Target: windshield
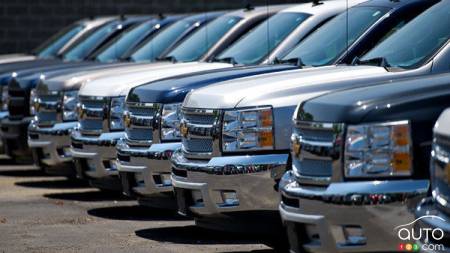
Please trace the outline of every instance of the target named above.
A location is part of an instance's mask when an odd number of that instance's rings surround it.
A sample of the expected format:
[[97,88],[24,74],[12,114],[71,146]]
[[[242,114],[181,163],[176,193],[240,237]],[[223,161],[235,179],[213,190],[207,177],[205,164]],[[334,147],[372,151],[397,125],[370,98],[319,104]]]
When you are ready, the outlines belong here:
[[241,18],[232,16],[223,16],[216,19],[196,32],[188,38],[171,52],[168,55],[168,57],[173,57],[176,61],[185,62],[195,61],[198,60],[218,41],[232,28],[241,20]]
[[155,22],[151,21],[137,26],[130,31],[124,34],[112,44],[108,47],[96,57],[96,60],[103,62],[111,62],[120,60],[123,55],[132,47],[141,41],[144,36],[153,30],[158,29],[155,24]]
[[41,58],[48,58],[55,57],[61,49],[62,48],[73,38],[81,31],[84,29],[84,25],[72,25],[54,35],[51,39],[35,50],[36,51],[36,55]]
[[449,40],[450,30],[450,10],[448,7],[448,0],[437,4],[432,7],[406,25],[401,29],[385,40],[360,59],[363,61],[378,58],[384,58],[389,67],[395,67],[407,69],[417,68],[426,62],[431,57]]
[[275,15],[258,26],[256,28],[234,44],[217,57],[217,60],[232,58],[236,64],[257,64],[284,40],[290,33],[310,16],[309,14],[299,13],[286,13],[280,13]]
[[131,60],[136,62],[153,61],[159,57],[164,51],[175,43],[179,37],[186,33],[191,26],[192,28],[193,22],[183,21],[179,21],[165,29],[156,35],[147,42],[135,52],[130,56]]
[[73,61],[79,61],[85,59],[92,50],[106,38],[117,30],[118,27],[117,22],[113,24],[107,25],[102,27],[89,36],[79,44],[73,48],[68,52],[64,56],[64,60]]
[[282,60],[297,59],[301,59],[302,63],[307,66],[320,66],[332,64],[344,53],[348,46],[353,44],[367,29],[387,13],[390,9],[379,7],[354,7],[332,19],[309,36],[288,54]]

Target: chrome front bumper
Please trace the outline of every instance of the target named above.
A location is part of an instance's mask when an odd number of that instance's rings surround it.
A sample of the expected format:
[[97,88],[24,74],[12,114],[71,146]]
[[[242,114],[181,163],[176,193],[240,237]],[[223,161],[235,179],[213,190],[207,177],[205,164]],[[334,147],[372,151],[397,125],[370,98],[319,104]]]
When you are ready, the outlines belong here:
[[[10,158],[7,154],[6,156],[5,149],[2,138],[0,138],[0,157],[6,158]],[[0,121],[1,121],[8,118],[9,114],[9,112],[5,111],[0,111]]]
[[78,123],[76,122],[58,123],[51,127],[47,128],[41,128],[33,122],[31,122],[28,129],[28,146],[32,149],[37,149],[41,150],[42,157],[40,157],[40,162],[45,165],[50,166],[57,166],[62,164],[67,163],[72,161],[72,153],[70,152],[71,140],[70,134],[72,130],[76,127]]
[[[298,185],[292,172],[286,173],[280,183],[280,191],[282,195],[282,201],[279,207],[280,214],[287,227],[292,252],[303,252],[302,249],[311,252],[392,252],[398,251],[398,246],[401,241],[394,230],[397,226],[414,221],[413,211],[421,199],[425,197],[429,188],[429,180],[401,180],[333,183],[325,187],[307,187]],[[354,234],[348,234],[352,230]]]
[[279,202],[279,195],[277,192],[277,180],[280,179],[286,168],[288,160],[288,154],[259,155],[216,157],[202,163],[198,161],[187,160],[179,150],[172,155],[173,170],[172,175],[172,182],[177,195],[180,213],[185,214],[193,213],[196,216],[211,216],[230,213],[242,212],[242,213],[255,211],[260,212],[277,210],[277,206]]
[[71,135],[71,140],[72,144],[71,151],[74,159],[82,160],[86,166],[83,170],[84,175],[78,175],[82,177],[86,176],[91,179],[101,179],[113,176],[118,176],[117,166],[117,154],[115,146],[118,140],[124,137],[125,133],[123,132],[118,132],[104,133],[99,136],[94,136],[90,137],[81,135],[80,131],[73,131]]
[[178,149],[181,145],[181,143],[170,143],[154,144],[147,148],[142,148],[130,147],[123,139],[117,143],[118,161],[117,167],[121,177],[125,174],[134,181],[130,186],[129,181],[122,184],[127,183],[130,189],[123,189],[143,197],[150,197],[164,193],[169,193],[173,192],[173,188],[171,182],[165,182],[164,178],[170,177],[171,169],[171,164],[170,159],[174,151]]

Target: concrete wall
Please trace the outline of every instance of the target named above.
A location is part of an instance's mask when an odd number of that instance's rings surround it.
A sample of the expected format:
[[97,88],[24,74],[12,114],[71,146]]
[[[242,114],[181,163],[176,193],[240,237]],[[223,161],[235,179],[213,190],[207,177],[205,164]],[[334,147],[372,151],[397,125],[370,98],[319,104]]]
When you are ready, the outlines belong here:
[[100,15],[125,14],[173,13],[196,12],[206,10],[213,10],[237,8],[243,7],[248,3],[259,5],[281,3],[297,3],[302,1],[276,0],[0,0],[0,54],[19,52],[25,52],[31,50],[44,40],[63,27],[78,19],[91,16]]

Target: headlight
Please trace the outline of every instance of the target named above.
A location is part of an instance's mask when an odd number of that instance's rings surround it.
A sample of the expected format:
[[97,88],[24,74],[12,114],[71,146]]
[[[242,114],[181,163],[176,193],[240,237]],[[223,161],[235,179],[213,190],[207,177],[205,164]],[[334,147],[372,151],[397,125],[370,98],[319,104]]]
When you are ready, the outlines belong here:
[[124,130],[124,126],[123,115],[124,111],[125,97],[116,97],[111,99],[110,109],[109,118],[109,124],[110,130]]
[[7,111],[8,109],[8,100],[9,96],[8,91],[8,87],[9,86],[5,85],[0,89],[2,90],[1,95],[1,111]]
[[375,177],[398,176],[410,176],[412,173],[412,150],[411,129],[408,121],[399,121],[397,122],[389,122],[377,124],[357,125],[348,125],[345,148],[345,177]]
[[36,89],[32,89],[30,93],[30,97],[29,104],[30,108],[29,112],[31,116],[32,116],[36,115],[37,103],[37,98],[38,100],[37,93]]
[[76,121],[78,115],[77,111],[78,97],[78,91],[68,91],[63,93],[63,121]]
[[222,132],[222,148],[224,152],[232,152],[254,150],[267,150],[274,149],[273,121],[272,108],[258,108],[256,109],[251,109],[227,111],[224,114],[224,120]]
[[181,104],[179,103],[177,104],[167,104],[163,105],[161,121],[161,140],[168,141],[179,140],[181,139],[180,130],[180,112]]

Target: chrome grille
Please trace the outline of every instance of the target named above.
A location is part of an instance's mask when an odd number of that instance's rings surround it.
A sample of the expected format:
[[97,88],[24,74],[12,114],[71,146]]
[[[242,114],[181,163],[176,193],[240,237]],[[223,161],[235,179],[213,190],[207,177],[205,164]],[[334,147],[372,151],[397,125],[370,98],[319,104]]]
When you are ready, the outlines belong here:
[[294,172],[300,183],[311,184],[327,184],[335,178],[338,177],[337,172],[341,170],[340,161],[343,145],[342,138],[343,128],[343,124],[306,122],[297,121],[291,140],[293,163]]
[[187,158],[198,159],[208,159],[214,156],[220,155],[219,139],[220,135],[220,123],[221,111],[215,110],[182,108],[182,114],[181,125],[187,131],[183,134],[182,141],[182,150]]
[[433,151],[431,157],[431,163],[432,183],[433,198],[437,204],[436,207],[442,211],[450,215],[449,207],[450,209],[450,190],[449,192],[450,178],[449,170],[450,166],[450,137],[435,133],[433,147]]
[[8,103],[9,119],[13,120],[17,120],[21,119],[29,114],[29,103],[27,95],[26,90],[22,89],[18,83],[16,82],[11,82],[9,85],[8,92],[9,100],[8,98]]
[[106,131],[107,120],[108,102],[109,100],[103,97],[87,97],[79,96],[80,104],[81,108],[79,117],[80,129],[81,134],[86,135],[100,135],[104,129]]
[[37,118],[37,124],[41,127],[48,127],[52,126],[57,123],[62,121],[61,117],[58,113],[61,105],[62,97],[60,93],[54,92],[56,93],[38,93],[37,98],[37,102],[38,106],[36,114]]
[[160,108],[158,104],[146,103],[127,103],[127,115],[129,122],[125,129],[127,141],[129,145],[150,145],[154,139],[154,131],[156,122],[155,118],[159,112]]

